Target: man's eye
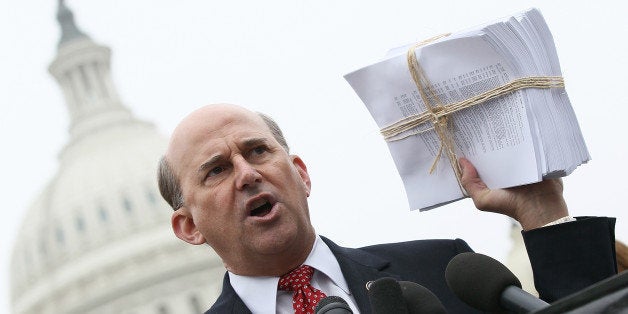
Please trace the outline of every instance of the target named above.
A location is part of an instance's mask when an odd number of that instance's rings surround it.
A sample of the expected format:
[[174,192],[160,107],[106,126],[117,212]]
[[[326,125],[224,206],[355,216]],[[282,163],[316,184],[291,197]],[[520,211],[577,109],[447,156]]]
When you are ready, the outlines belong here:
[[219,174],[223,172],[224,170],[224,168],[220,166],[218,166],[211,169],[208,174],[208,177],[211,177]]
[[254,148],[252,152],[255,155],[260,155],[268,151],[268,150],[266,146],[259,146],[255,148]]

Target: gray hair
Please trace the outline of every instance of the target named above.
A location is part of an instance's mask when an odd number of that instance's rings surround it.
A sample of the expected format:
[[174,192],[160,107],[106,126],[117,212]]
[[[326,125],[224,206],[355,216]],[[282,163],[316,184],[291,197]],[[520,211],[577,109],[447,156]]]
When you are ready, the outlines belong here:
[[[184,204],[184,199],[179,180],[165,156],[162,156],[159,162],[158,169],[158,184],[160,193],[162,196],[175,211],[182,207]],[[263,113],[257,112],[269,129],[274,138],[289,155],[289,147],[283,133],[276,122],[269,116]]]

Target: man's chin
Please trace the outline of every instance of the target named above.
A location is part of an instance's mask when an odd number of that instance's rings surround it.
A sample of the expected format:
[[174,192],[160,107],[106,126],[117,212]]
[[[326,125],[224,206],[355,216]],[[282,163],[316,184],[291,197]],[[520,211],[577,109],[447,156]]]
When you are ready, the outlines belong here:
[[287,230],[283,230],[283,232],[273,233],[269,233],[267,232],[262,234],[254,240],[256,249],[260,254],[272,256],[287,255],[297,256],[303,253],[304,249],[308,254],[312,246],[307,242],[311,242],[310,237],[303,233],[296,232],[288,232]]

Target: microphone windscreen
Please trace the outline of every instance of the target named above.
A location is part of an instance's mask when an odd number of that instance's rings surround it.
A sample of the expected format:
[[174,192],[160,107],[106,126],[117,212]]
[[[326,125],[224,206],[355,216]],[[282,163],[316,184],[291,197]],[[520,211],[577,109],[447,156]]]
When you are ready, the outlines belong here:
[[403,297],[404,297],[409,314],[428,314],[426,313],[435,314],[446,314],[447,312],[441,302],[435,294],[425,287],[416,283],[408,281],[398,281],[401,288]]
[[399,283],[394,278],[381,278],[374,281],[368,286],[368,294],[372,312],[374,314],[396,313],[401,314],[408,314],[408,310],[405,303]]
[[498,312],[503,311],[500,300],[503,291],[509,286],[516,286],[521,288],[521,283],[516,277],[508,268],[498,261],[488,256],[471,252],[467,252],[456,255],[449,263],[445,273],[446,281],[451,290],[462,300],[469,305],[477,309],[490,312]]
[[339,296],[327,296],[319,301],[315,308],[315,314],[351,314],[353,313],[347,302]]

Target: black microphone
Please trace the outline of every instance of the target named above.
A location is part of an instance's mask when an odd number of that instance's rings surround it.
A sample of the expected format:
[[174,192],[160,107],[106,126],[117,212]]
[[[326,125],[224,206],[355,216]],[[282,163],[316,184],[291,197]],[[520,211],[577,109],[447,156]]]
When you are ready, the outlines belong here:
[[345,300],[338,296],[327,296],[319,301],[315,308],[315,314],[353,314],[353,313],[348,304]]
[[500,312],[506,310],[516,313],[526,313],[546,308],[549,304],[522,290],[520,281],[516,277],[507,267],[491,257],[473,252],[466,252],[455,256],[448,264],[445,275],[448,286],[459,298],[469,305],[480,310],[490,312]]
[[407,306],[409,314],[446,314],[447,312],[438,297],[424,286],[410,281],[398,281],[401,288],[403,297]]
[[409,314],[400,285],[395,279],[386,277],[378,279],[367,284],[368,294],[372,312],[374,314],[388,314],[392,313],[399,314]]

